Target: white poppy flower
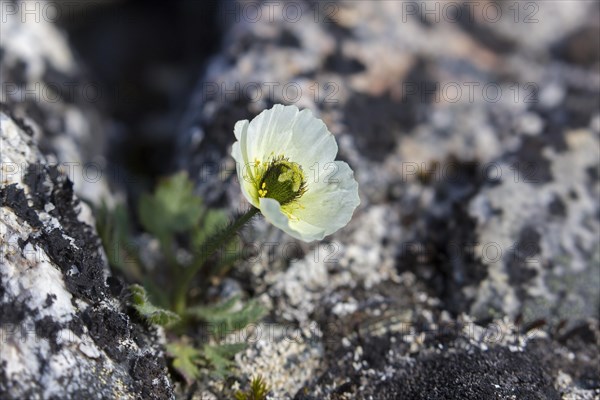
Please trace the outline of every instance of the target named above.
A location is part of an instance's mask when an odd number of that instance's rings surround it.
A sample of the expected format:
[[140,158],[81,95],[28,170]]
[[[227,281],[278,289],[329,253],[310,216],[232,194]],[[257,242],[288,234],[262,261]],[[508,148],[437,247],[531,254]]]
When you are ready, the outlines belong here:
[[293,237],[306,241],[320,240],[346,225],[359,204],[358,185],[348,164],[341,161],[335,161],[338,149],[335,139],[321,120],[314,117],[309,110],[300,110],[295,106],[275,105],[272,109],[263,111],[250,122],[246,120],[236,122],[234,130],[237,141],[233,144],[232,155],[237,165],[237,173],[244,196],[254,207],[258,208],[267,220]]

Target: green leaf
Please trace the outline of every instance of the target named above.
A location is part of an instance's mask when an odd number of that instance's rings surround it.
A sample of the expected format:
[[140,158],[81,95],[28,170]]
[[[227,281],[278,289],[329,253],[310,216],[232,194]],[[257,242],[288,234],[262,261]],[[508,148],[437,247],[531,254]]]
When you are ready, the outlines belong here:
[[206,306],[199,306],[188,309],[188,313],[198,316],[200,318],[207,320],[215,315],[223,315],[227,313],[237,304],[240,299],[240,295],[232,296],[232,297],[217,304]]
[[139,213],[140,221],[145,229],[154,235],[158,238],[162,238],[170,236],[175,233],[187,231],[197,225],[203,212],[202,198],[193,194],[193,184],[189,179],[187,173],[182,172],[161,181],[152,195],[146,194],[141,197],[139,207]]
[[129,287],[131,294],[131,304],[139,314],[153,324],[164,326],[171,325],[180,320],[180,317],[176,314],[170,311],[154,306],[149,300],[145,290],[142,286],[135,284]]
[[224,378],[231,374],[231,371],[235,364],[232,360],[235,355],[246,347],[245,343],[241,343],[212,345],[206,344],[199,350],[190,345],[184,340],[167,344],[166,347],[169,356],[173,358],[172,366],[183,376],[188,384],[190,384],[200,377],[201,368],[205,368],[210,371],[213,375],[220,378]]
[[210,306],[199,306],[190,308],[185,312],[189,316],[205,321],[215,329],[224,331],[224,334],[230,333],[245,328],[248,324],[256,322],[265,315],[265,309],[259,305],[257,301],[252,300],[243,305],[240,309],[234,311],[234,306],[238,304],[239,296],[235,296],[219,304]]
[[234,344],[204,345],[202,351],[204,357],[209,364],[214,375],[223,378],[229,375],[231,370],[235,365],[235,364],[232,360],[236,353],[246,348],[246,343],[232,343]]
[[188,384],[191,384],[192,382],[200,377],[200,371],[197,365],[201,360],[201,352],[188,344],[181,342],[177,342],[173,343],[170,343],[165,346],[168,353],[173,359],[172,365],[185,379]]

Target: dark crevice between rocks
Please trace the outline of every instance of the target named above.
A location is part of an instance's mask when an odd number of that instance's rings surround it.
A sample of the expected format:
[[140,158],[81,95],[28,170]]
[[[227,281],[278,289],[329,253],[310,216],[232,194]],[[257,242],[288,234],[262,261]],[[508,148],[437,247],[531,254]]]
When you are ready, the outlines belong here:
[[125,0],[113,2],[100,2],[84,7],[75,7],[75,11],[57,18],[57,23],[66,30],[70,44],[85,67],[90,89],[98,92],[87,96],[98,100],[86,100],[110,119],[107,146],[110,174],[118,185],[136,199],[140,192],[150,190],[159,177],[171,173],[177,168],[176,149],[176,132],[195,87],[198,74],[221,45],[223,29],[220,10],[223,5],[217,1],[180,1],[143,3]]

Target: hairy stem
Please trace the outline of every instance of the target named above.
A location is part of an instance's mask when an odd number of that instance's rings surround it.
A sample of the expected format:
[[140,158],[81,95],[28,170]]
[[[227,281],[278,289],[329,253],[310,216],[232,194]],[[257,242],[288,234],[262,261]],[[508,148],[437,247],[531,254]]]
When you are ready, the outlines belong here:
[[184,314],[186,307],[186,296],[188,291],[189,285],[194,277],[201,269],[208,259],[220,248],[228,243],[247,222],[260,211],[253,207],[226,227],[207,240],[203,246],[200,254],[193,264],[182,270],[179,278],[175,292],[174,309],[180,316]]

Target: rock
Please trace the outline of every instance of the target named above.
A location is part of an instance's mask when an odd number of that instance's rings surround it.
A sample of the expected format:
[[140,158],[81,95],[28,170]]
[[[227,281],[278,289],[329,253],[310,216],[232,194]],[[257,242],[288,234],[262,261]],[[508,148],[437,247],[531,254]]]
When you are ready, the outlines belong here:
[[111,278],[89,208],[74,195],[73,183],[41,154],[32,129],[27,123],[9,114],[3,109],[0,113],[2,153],[0,234],[2,238],[0,257],[0,397],[38,399],[47,398],[94,399],[117,398],[128,399],[141,398],[164,399],[173,398],[173,390],[167,371],[157,332],[128,316],[121,283]]
[[[263,221],[256,221],[245,239],[256,255],[238,266],[235,276],[247,292],[257,294],[270,310],[270,322],[295,327],[312,339],[315,322],[323,335],[316,335],[323,354],[311,359],[300,390],[297,375],[273,383],[274,398],[320,399],[373,398],[593,398],[599,391],[597,360],[598,321],[600,305],[600,229],[598,197],[600,76],[591,59],[580,50],[594,28],[599,7],[587,3],[569,4],[530,2],[539,24],[524,24],[527,9],[521,8],[517,25],[510,5],[483,2],[479,6],[502,7],[501,19],[493,23],[480,16],[471,20],[435,19],[431,13],[406,10],[407,2],[336,2],[334,6],[311,2],[302,3],[304,22],[290,21],[283,2],[256,20],[231,21],[226,41],[200,80],[179,134],[181,166],[197,179],[198,192],[210,203],[236,210],[245,207],[229,152],[236,120],[250,118],[277,102],[310,109],[323,119],[339,143],[339,156],[355,169],[362,202],[349,225],[319,244],[308,245],[291,240]],[[248,378],[265,360],[258,341],[237,362]],[[489,327],[502,326],[503,340],[493,342],[484,337]],[[299,350],[280,360],[281,367],[294,364]],[[581,343],[575,347],[563,340],[572,334]]]
[[103,198],[110,203],[113,199],[115,190],[109,190],[109,178],[122,184],[123,178],[115,171],[109,169],[104,154],[107,138],[106,132],[109,127],[99,110],[99,106],[108,95],[98,83],[89,79],[71,49],[64,33],[56,27],[45,13],[51,13],[54,8],[61,12],[67,13],[67,6],[40,3],[28,8],[22,3],[17,2],[4,8],[1,34],[3,39],[0,44],[1,78],[0,102],[5,103],[15,117],[26,121],[42,151],[48,158],[48,162],[61,168],[75,184],[75,192],[82,198],[98,205]]
[[487,275],[474,290],[475,301],[470,310],[471,314],[482,317],[493,311],[503,314],[515,315],[521,313],[527,322],[542,319],[554,324],[564,320],[573,320],[596,316],[600,306],[598,291],[600,287],[600,245],[597,240],[600,235],[600,227],[596,218],[600,210],[597,201],[600,190],[599,182],[590,173],[598,168],[599,145],[598,135],[586,129],[563,132],[566,149],[552,152],[552,144],[523,139],[523,147],[511,161],[497,162],[506,178],[496,185],[485,185],[469,204],[469,212],[477,221],[476,229],[479,241],[475,248],[487,270]]
[[320,365],[323,354],[323,347],[319,337],[301,332],[293,326],[285,325],[262,324],[259,331],[249,336],[248,341],[254,344],[243,352],[236,355],[236,361],[240,367],[243,376],[254,376],[259,375],[266,378],[271,388],[271,396],[276,399],[288,397],[302,388],[308,381],[317,378],[315,373]]
[[[318,244],[298,243],[260,219],[244,235],[248,259],[239,264],[221,292],[257,296],[270,312],[254,341],[236,359],[243,384],[257,373],[266,377],[273,399],[408,398],[598,398],[599,393],[600,225],[599,186],[600,82],[598,51],[598,5],[591,2],[464,3],[386,2],[262,2],[255,20],[247,2],[222,2],[219,14],[228,33],[220,51],[206,67],[177,134],[179,166],[190,172],[207,204],[237,210],[246,206],[235,178],[235,166],[229,154],[235,121],[252,117],[276,102],[310,109],[325,121],[339,143],[339,157],[351,163],[360,185],[362,204],[347,227]],[[111,200],[103,149],[110,126],[100,113],[95,89],[61,31],[49,21],[12,12],[12,2],[3,17],[0,51],[2,153],[0,288],[0,396],[8,398],[173,398],[158,332],[148,328],[127,311],[121,283],[110,276],[88,207],[76,199]],[[133,88],[148,87],[132,107],[123,104],[113,110],[134,114],[157,100],[142,101],[145,93],[153,93],[166,102],[185,94],[185,71],[196,66],[167,59],[180,53],[165,52],[165,59],[137,78]],[[166,154],[177,111],[147,111],[133,130],[146,131],[148,140]],[[190,396],[218,398],[225,384],[205,378],[190,388]],[[156,241],[142,235],[135,240],[149,250],[140,258],[156,265]],[[190,15],[185,26],[194,27],[204,8],[181,7],[168,15]],[[137,56],[110,65],[137,67],[142,64]],[[156,32],[162,48],[170,48],[173,38]],[[102,33],[122,21],[107,15]],[[118,67],[108,75],[117,82],[124,82]],[[121,49],[136,48],[134,39]]]
[[[325,373],[310,386],[299,391],[295,399],[325,399],[358,398],[395,399],[399,398],[422,399],[471,398],[502,398],[555,399],[566,398],[593,399],[599,395],[598,380],[594,375],[598,361],[597,340],[593,335],[587,345],[597,349],[585,353],[594,355],[592,359],[569,357],[574,348],[557,341],[553,341],[546,338],[531,338],[523,349],[517,349],[511,345],[496,343],[496,339],[509,332],[497,329],[500,325],[489,325],[487,335],[478,339],[469,333],[480,326],[470,324],[463,326],[448,326],[421,337],[389,330],[384,336],[359,338],[345,349],[339,349]],[[407,340],[423,340],[418,353],[410,354]],[[596,328],[584,326],[585,331]]]

